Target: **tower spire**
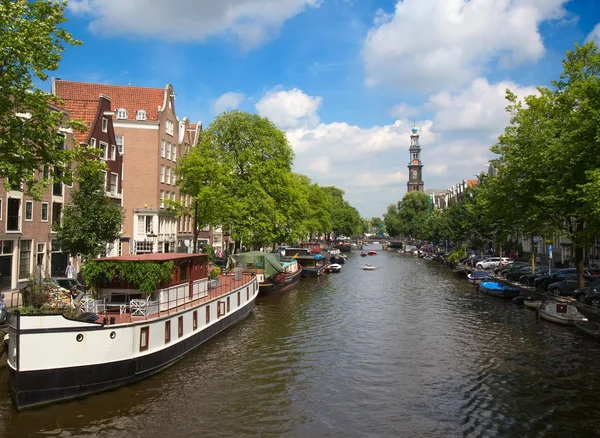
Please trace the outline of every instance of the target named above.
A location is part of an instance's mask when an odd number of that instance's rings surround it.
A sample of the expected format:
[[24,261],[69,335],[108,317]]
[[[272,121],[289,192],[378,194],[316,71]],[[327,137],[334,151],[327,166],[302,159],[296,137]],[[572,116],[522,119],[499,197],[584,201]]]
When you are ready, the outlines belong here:
[[409,150],[410,158],[408,166],[409,172],[409,178],[407,184],[407,192],[412,191],[424,191],[424,183],[422,179],[422,171],[423,165],[420,159],[420,153],[421,149],[419,143],[419,131],[416,125],[416,119],[410,135],[411,143]]

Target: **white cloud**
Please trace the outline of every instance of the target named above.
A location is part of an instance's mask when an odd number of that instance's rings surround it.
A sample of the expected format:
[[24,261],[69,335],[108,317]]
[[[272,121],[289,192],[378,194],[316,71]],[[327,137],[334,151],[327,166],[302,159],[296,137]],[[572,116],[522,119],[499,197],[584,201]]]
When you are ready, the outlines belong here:
[[593,40],[596,44],[600,46],[600,23],[598,23],[586,38],[585,42],[591,41]]
[[171,0],[70,0],[68,6],[74,14],[87,14],[93,17],[90,28],[93,32],[112,36],[125,34],[157,37],[173,41],[203,41],[209,36],[230,33],[238,39],[241,46],[248,49],[258,46],[276,34],[285,21],[301,13],[308,7],[318,7],[322,0]]
[[213,112],[216,114],[229,110],[237,109],[241,102],[245,99],[245,95],[243,93],[231,92],[227,92],[223,94],[213,102]]
[[366,81],[370,86],[381,83],[404,89],[431,91],[463,85],[479,75],[491,64],[498,61],[505,66],[514,66],[527,61],[535,61],[544,55],[545,49],[538,29],[541,22],[562,17],[565,13],[563,5],[569,0],[398,0],[393,14],[379,13],[365,40],[362,54],[367,74]]
[[445,91],[430,96],[426,107],[436,114],[434,121],[436,130],[445,132],[464,131],[471,131],[496,137],[500,134],[509,122],[509,116],[505,109],[508,103],[505,98],[506,90],[509,89],[521,98],[533,94],[538,94],[536,87],[521,87],[511,81],[504,81],[491,84],[484,78],[477,78],[466,88],[455,94]]
[[301,90],[295,88],[288,91],[280,89],[274,89],[268,92],[261,100],[256,103],[256,108],[260,115],[267,117],[277,125],[281,129],[285,130],[302,126],[314,127],[319,123],[319,118],[317,112],[322,102],[322,98],[310,96],[306,94]]
[[418,108],[409,105],[405,103],[401,103],[393,106],[388,112],[388,116],[395,118],[409,118],[418,115],[420,111]]

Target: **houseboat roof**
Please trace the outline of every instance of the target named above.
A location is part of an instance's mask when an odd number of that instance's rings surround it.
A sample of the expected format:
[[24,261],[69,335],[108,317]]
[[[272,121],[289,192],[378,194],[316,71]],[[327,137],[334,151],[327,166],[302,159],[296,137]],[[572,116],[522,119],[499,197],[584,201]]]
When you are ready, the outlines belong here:
[[114,257],[105,257],[94,259],[100,261],[167,261],[184,259],[195,258],[206,258],[209,256],[207,254],[177,253],[147,253],[149,254],[130,255]]

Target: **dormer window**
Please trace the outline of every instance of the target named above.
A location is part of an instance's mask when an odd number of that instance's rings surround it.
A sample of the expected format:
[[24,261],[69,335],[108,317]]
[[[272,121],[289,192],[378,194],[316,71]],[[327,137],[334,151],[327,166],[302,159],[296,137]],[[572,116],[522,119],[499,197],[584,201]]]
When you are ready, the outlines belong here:
[[102,130],[103,132],[107,132],[108,128],[108,119],[103,117],[102,120]]
[[137,110],[136,116],[136,120],[146,120],[147,118],[147,114],[145,110]]
[[118,110],[117,108],[116,115],[117,119],[127,119],[128,115],[128,114],[127,110],[123,108],[119,108]]

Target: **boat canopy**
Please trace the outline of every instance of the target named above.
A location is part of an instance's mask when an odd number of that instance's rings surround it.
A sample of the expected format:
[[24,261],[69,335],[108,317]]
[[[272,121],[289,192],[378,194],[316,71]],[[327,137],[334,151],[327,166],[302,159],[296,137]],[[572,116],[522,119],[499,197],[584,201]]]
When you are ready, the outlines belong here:
[[241,265],[244,267],[251,267],[264,269],[265,278],[269,278],[276,274],[284,271],[284,267],[280,261],[278,253],[267,253],[259,251],[252,251],[237,254],[230,257],[230,260],[236,265]]

